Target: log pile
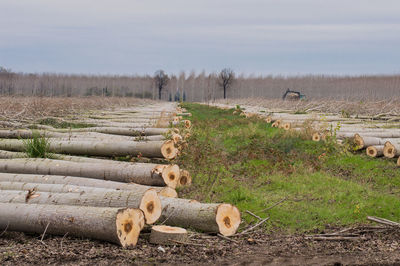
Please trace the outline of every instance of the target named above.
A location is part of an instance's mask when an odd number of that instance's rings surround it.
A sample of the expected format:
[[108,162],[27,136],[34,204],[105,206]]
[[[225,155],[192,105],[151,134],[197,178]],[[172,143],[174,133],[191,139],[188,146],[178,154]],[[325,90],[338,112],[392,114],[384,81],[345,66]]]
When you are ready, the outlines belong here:
[[[83,128],[56,128],[52,126],[30,123],[19,129],[0,129],[0,230],[10,230],[42,234],[69,235],[103,240],[115,243],[125,248],[134,247],[137,243],[141,230],[147,225],[154,225],[151,230],[150,243],[169,245],[185,244],[188,238],[186,228],[228,236],[235,234],[241,221],[239,209],[229,204],[204,204],[193,200],[179,199],[175,188],[189,186],[193,180],[190,173],[172,162],[188,144],[186,139],[190,136],[191,122],[186,119],[192,115],[172,104],[160,104],[151,107],[143,106],[83,115],[78,118],[53,118],[68,123],[86,123],[94,126]],[[27,141],[37,138],[46,139],[50,158],[30,158],[26,150]],[[130,161],[118,161],[113,158],[127,155]],[[158,221],[163,225],[155,225]],[[31,130],[32,125],[37,129]]]
[[[287,113],[283,112],[266,114],[263,112],[245,112],[240,108],[240,114],[247,117],[257,116],[261,118],[272,127],[280,128],[289,131],[301,131],[309,135],[310,139],[314,141],[325,141],[329,138],[341,144],[347,141],[353,144],[353,149],[361,151],[365,151],[366,155],[375,158],[375,157],[396,158],[397,165],[400,166],[400,124],[392,124],[390,120],[379,120],[379,117],[345,117],[338,115],[329,115],[312,113],[310,114],[301,114]],[[233,112],[238,114],[238,108]]]

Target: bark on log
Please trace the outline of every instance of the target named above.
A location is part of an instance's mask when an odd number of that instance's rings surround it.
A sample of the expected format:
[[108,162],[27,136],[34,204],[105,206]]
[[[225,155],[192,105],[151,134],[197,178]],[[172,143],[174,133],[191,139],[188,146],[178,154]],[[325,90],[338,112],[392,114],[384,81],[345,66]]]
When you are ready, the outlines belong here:
[[[354,134],[357,134],[356,133],[362,136],[363,137],[373,137],[386,139],[389,138],[400,138],[400,132],[383,132],[375,130],[370,130],[372,131],[354,131]],[[350,134],[352,133],[348,133],[346,134]]]
[[186,229],[178,227],[174,227],[162,225],[158,225],[156,226],[152,226],[151,230],[150,239],[150,243],[160,245],[176,245],[180,243],[186,243],[188,239],[188,234]]
[[206,232],[218,232],[225,236],[229,236],[235,234],[241,221],[240,212],[236,207],[230,204],[210,204],[200,203],[193,200],[179,199],[160,197],[162,205],[162,214],[160,218],[160,221],[168,225],[194,229]]
[[118,135],[107,134],[95,132],[79,132],[63,133],[47,131],[39,130],[0,130],[0,138],[7,138],[28,139],[33,138],[34,134],[38,135],[42,137],[61,139],[68,141],[75,140],[91,140],[114,141],[137,141],[137,139],[142,139],[163,140],[166,138],[161,135],[156,135],[153,137],[147,136],[139,137],[134,137]]
[[158,135],[167,133],[171,130],[167,128],[132,128],[112,127],[91,127],[91,128],[69,129],[51,129],[51,131],[58,132],[66,133],[73,132],[96,132],[101,133],[118,135],[131,136],[145,136]]
[[[123,123],[107,121],[98,121],[95,124],[96,127],[111,127],[132,128],[136,128],[153,127],[157,127],[156,124],[144,123]],[[94,121],[85,121],[89,123],[94,123]]]
[[49,132],[41,130],[26,130],[18,129],[16,130],[0,130],[0,138],[20,138],[24,139],[31,138],[33,137],[34,133],[40,135],[38,136],[47,137],[62,137],[66,135],[62,133],[53,132]]
[[141,230],[144,226],[144,216],[141,210],[129,208],[105,208],[81,206],[51,205],[19,204],[0,203],[0,230],[4,230],[26,232],[42,234],[46,230],[46,234],[63,235],[67,233],[72,236],[83,237],[108,241],[118,244],[125,248],[134,247],[136,244]]
[[[161,158],[174,159],[179,151],[175,148],[172,140],[165,141],[137,142],[128,142],[128,141],[112,143],[97,141],[58,141],[50,139],[49,142],[49,151],[55,153],[62,153],[80,155],[102,156],[106,156],[110,157],[115,156],[125,156],[129,155],[134,156],[138,156],[138,155],[151,158]],[[0,139],[0,149],[12,151],[25,151],[25,144],[22,140],[6,139]]]
[[383,156],[383,153],[384,145],[374,145],[376,146],[371,146],[367,147],[366,152],[367,155],[371,157],[379,157]]
[[192,114],[188,112],[178,112],[177,115],[180,116],[192,116]]
[[22,158],[26,158],[28,157],[26,153],[22,152],[12,152],[8,151],[0,150],[0,159],[9,159]]
[[137,184],[155,186],[169,186],[175,189],[180,177],[179,167],[176,165],[161,165],[141,163],[116,164],[106,163],[108,164],[90,163],[80,163],[68,161],[45,159],[36,159],[30,158],[28,159],[4,159],[0,160],[0,171],[4,173],[11,173],[53,175],[76,176],[115,181],[128,183],[132,182]]
[[164,136],[160,135],[155,135],[153,136],[147,136],[129,137],[127,137],[131,139],[120,139],[111,137],[103,138],[94,137],[86,136],[76,136],[72,138],[71,137],[59,138],[51,138],[51,140],[58,141],[80,141],[78,142],[87,141],[100,141],[103,143],[107,142],[108,143],[113,143],[122,141],[123,142],[139,142],[160,141],[165,141],[166,139]]
[[[355,134],[354,137],[354,141],[356,145],[357,149],[362,149],[368,147],[368,146],[383,145],[388,141],[392,141],[394,139],[384,139],[375,137],[371,137],[358,134]],[[399,140],[400,142],[400,139]]]
[[0,194],[0,203],[19,203],[42,204],[67,205],[78,206],[107,207],[125,207],[136,208],[142,210],[147,224],[152,224],[157,221],[161,214],[161,202],[155,190],[151,189],[144,192],[128,191],[106,191],[98,193],[89,192],[85,193],[58,193],[44,192],[32,190],[28,191],[8,190],[2,190]]
[[[176,198],[177,194],[175,190],[169,187],[154,187],[135,184],[129,183],[125,183],[87,178],[78,177],[70,176],[46,175],[20,174],[0,173],[0,182],[19,182],[26,183],[49,184],[59,184],[77,186],[98,188],[107,189],[111,191],[117,190],[136,191],[146,192],[149,189],[155,189],[160,196],[168,197],[172,197]],[[76,187],[73,189],[77,189]]]
[[73,185],[59,184],[37,183],[28,183],[11,181],[11,182],[6,181],[2,181],[0,184],[0,190],[14,190],[25,191],[32,190],[45,192],[62,193],[98,193],[111,192],[115,192],[115,190],[111,189],[95,187],[89,187]]

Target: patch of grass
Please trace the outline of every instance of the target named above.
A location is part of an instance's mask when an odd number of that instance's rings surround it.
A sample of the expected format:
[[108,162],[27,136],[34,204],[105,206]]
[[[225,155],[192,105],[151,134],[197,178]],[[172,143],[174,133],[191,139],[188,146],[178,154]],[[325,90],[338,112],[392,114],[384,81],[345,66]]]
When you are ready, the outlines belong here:
[[293,113],[296,114],[307,114],[307,111],[303,110],[297,110]]
[[23,140],[23,141],[25,147],[25,151],[28,156],[28,157],[35,158],[47,158],[51,156],[49,152],[49,143],[48,139],[44,136],[42,136],[38,133],[34,131],[33,134],[32,138],[30,139]]
[[[380,159],[372,159],[362,154],[349,152],[338,146],[333,141],[323,142],[312,142],[300,133],[289,133],[271,126],[258,118],[246,118],[233,114],[233,110],[223,110],[196,104],[183,104],[192,115],[193,128],[189,146],[179,159],[182,167],[189,170],[193,177],[193,186],[181,189],[180,193],[185,197],[207,202],[229,202],[238,206],[247,222],[255,222],[255,218],[246,214],[245,209],[264,217],[271,216],[269,222],[265,225],[266,229],[278,229],[290,232],[322,229],[327,226],[339,226],[366,223],[366,215],[374,215],[397,221],[400,221],[400,173],[393,162]],[[269,210],[267,208],[282,199],[286,199],[283,203]]]
[[43,125],[47,125],[51,126],[55,128],[82,128],[93,127],[97,126],[95,124],[81,123],[65,122],[67,121],[58,120],[54,118],[46,118],[41,120],[40,121],[39,119],[38,124]]

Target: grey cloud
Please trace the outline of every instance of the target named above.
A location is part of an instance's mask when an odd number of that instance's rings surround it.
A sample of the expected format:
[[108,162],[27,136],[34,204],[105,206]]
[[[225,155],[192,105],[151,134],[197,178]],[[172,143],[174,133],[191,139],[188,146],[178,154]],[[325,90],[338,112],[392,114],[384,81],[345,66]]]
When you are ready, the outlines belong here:
[[89,0],[56,1],[52,0],[1,0],[0,8],[0,64],[18,70],[32,72],[40,71],[101,73],[150,73],[161,67],[169,71],[189,70],[193,69],[213,71],[225,66],[232,66],[238,71],[261,73],[305,73],[318,72],[341,73],[345,71],[352,73],[396,72],[400,70],[396,65],[400,58],[397,47],[400,43],[400,2],[391,0],[356,0],[350,1],[334,0],[259,0],[241,1],[235,0],[201,1],[173,0],[169,1]]

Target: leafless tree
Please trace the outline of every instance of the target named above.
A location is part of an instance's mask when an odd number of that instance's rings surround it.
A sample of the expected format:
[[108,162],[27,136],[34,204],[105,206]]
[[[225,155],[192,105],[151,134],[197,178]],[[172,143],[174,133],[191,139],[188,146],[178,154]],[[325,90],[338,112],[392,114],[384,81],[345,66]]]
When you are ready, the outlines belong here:
[[219,75],[219,84],[223,89],[224,95],[224,99],[226,99],[226,92],[229,87],[231,87],[232,83],[234,82],[235,74],[233,70],[229,68],[226,68],[222,70]]
[[165,88],[169,81],[169,78],[167,74],[162,70],[159,70],[155,72],[154,79],[157,89],[158,87],[159,100],[161,100],[161,93],[163,89],[164,88]]
[[[271,98],[280,99],[287,88],[306,94],[306,99],[324,99],[347,100],[380,100],[400,98],[400,74],[384,75],[368,75],[348,76],[326,75],[300,75],[294,76],[272,75],[267,76],[235,73],[234,82],[226,87],[225,91],[220,87],[224,88],[220,73],[213,73],[209,74],[204,71],[199,74],[193,71],[188,73],[182,72],[177,77],[172,74],[167,76],[164,71],[161,77],[168,76],[167,84],[162,81],[161,96],[169,89],[172,95],[179,89],[181,99],[185,98],[188,101],[211,101],[226,97],[233,98]],[[91,96],[118,97],[159,98],[154,75],[94,75],[72,74],[38,73],[17,73],[6,68],[0,68],[0,96],[13,96],[74,97]]]
[[14,93],[14,82],[16,77],[15,73],[13,73],[11,69],[9,69],[0,66],[0,94],[5,95],[3,94],[13,95]]

